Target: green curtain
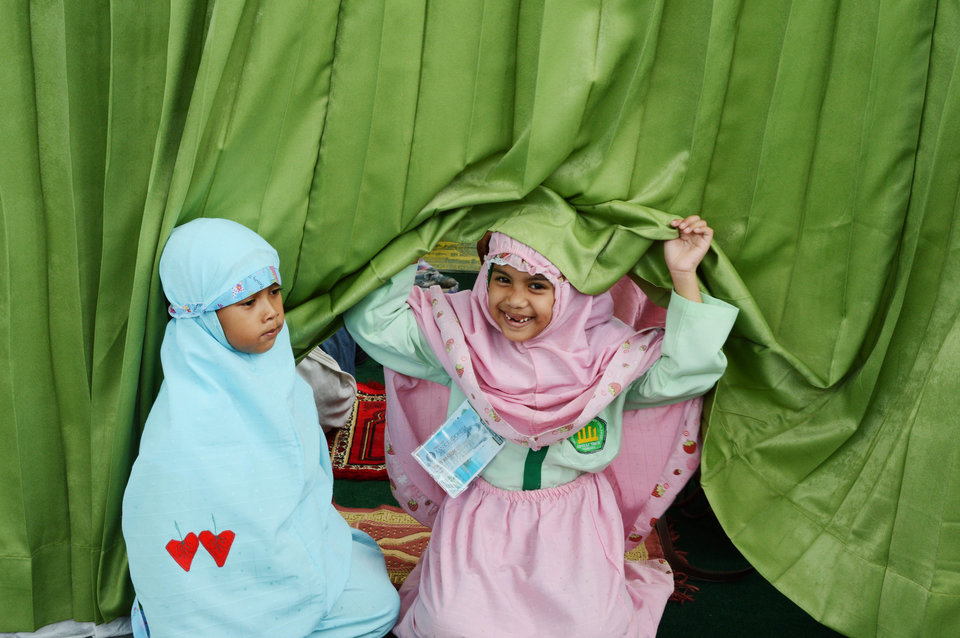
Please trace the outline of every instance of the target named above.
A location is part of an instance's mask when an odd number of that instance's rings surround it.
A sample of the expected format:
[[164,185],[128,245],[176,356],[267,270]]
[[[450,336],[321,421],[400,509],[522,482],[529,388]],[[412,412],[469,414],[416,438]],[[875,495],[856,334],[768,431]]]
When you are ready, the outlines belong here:
[[157,275],[159,252],[172,227],[196,216],[230,217],[258,231],[279,249],[295,349],[299,355],[334,330],[340,313],[440,238],[472,242],[488,228],[504,229],[548,254],[579,288],[598,293],[630,270],[658,300],[669,284],[656,241],[670,237],[669,218],[699,212],[716,228],[716,248],[701,267],[706,290],[742,308],[727,350],[731,365],[710,403],[702,480],[724,529],[763,575],[822,623],[854,636],[951,635],[960,624],[960,323],[960,231],[955,223],[960,182],[960,5],[945,2],[736,0],[609,1],[397,0],[94,2],[12,0],[0,4],[0,362],[0,631],[27,631],[59,620],[104,621],[126,613],[132,597],[120,527],[120,501],[143,421],[160,382],[159,346],[166,317]]

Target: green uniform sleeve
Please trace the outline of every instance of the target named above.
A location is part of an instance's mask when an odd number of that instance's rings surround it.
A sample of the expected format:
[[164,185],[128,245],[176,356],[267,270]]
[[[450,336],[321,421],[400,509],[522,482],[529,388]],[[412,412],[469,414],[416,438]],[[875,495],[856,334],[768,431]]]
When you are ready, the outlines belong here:
[[348,331],[366,353],[383,366],[406,375],[429,380],[444,385],[450,385],[450,379],[420,331],[412,311],[406,301],[414,284],[416,265],[411,265],[395,275],[382,286],[368,295],[344,314],[344,322]]
[[702,303],[692,302],[674,292],[669,303],[665,330],[660,357],[647,372],[628,388],[624,408],[628,410],[668,404],[698,396],[708,391],[722,375],[726,367],[726,358],[721,349],[735,321],[738,310],[729,304],[704,294]]

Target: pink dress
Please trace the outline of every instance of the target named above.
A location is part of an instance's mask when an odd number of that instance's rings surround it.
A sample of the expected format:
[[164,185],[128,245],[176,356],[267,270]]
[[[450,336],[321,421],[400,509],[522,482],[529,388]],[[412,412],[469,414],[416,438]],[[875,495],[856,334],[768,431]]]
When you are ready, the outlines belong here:
[[[543,274],[555,285],[554,317],[544,332],[516,347],[501,336],[486,311],[486,263],[472,292],[445,295],[437,287],[426,293],[415,288],[404,306],[389,292],[373,294],[344,317],[348,328],[367,353],[404,375],[387,372],[387,464],[396,498],[405,509],[434,530],[427,550],[401,590],[401,619],[393,631],[399,636],[652,636],[674,584],[668,566],[661,561],[625,562],[623,553],[642,541],[698,464],[700,400],[695,398],[641,410],[630,409],[632,388],[644,383],[648,372],[673,346],[662,329],[638,330],[614,319],[614,295],[587,296],[577,292],[543,256],[509,238],[493,236],[490,255],[516,267]],[[608,461],[597,467],[586,466],[576,479],[538,489],[505,489],[495,486],[500,476],[488,470],[456,498],[449,498],[409,455],[465,397],[487,424],[530,460],[538,450],[550,459],[572,446],[566,440],[600,415],[612,431]],[[688,396],[708,390],[726,365],[719,349],[737,311],[717,301],[726,315],[706,344],[696,343],[694,350],[714,350]],[[627,279],[615,289],[618,316],[650,325],[665,322],[663,310],[644,311],[638,289]],[[410,329],[411,308],[417,325]]]

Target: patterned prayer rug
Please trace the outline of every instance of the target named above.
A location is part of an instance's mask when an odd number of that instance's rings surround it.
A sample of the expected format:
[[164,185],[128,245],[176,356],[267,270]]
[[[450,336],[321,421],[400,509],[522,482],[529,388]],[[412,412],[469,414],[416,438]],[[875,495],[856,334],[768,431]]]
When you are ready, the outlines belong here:
[[397,506],[383,505],[373,509],[353,508],[334,505],[350,526],[365,532],[377,541],[385,557],[388,574],[392,583],[399,588],[418,560],[429,540],[431,531]]
[[334,477],[340,479],[387,479],[384,452],[384,418],[386,402],[383,385],[374,381],[364,383],[358,382],[357,397],[350,420],[344,427],[332,430],[328,434]]

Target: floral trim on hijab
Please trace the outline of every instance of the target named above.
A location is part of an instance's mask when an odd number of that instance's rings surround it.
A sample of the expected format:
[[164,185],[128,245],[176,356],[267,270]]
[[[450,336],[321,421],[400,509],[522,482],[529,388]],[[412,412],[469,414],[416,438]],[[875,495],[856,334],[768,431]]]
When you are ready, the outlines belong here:
[[488,256],[486,260],[488,263],[504,266],[509,266],[521,271],[534,275],[538,274],[544,276],[550,283],[556,287],[566,283],[566,278],[551,262],[547,268],[530,262],[526,259],[519,255],[507,252],[503,252],[492,256]]
[[197,317],[208,311],[214,311],[233,304],[274,284],[282,284],[279,272],[274,266],[267,266],[246,277],[234,285],[210,303],[186,303],[175,306],[171,304],[167,309],[170,316],[179,319]]

